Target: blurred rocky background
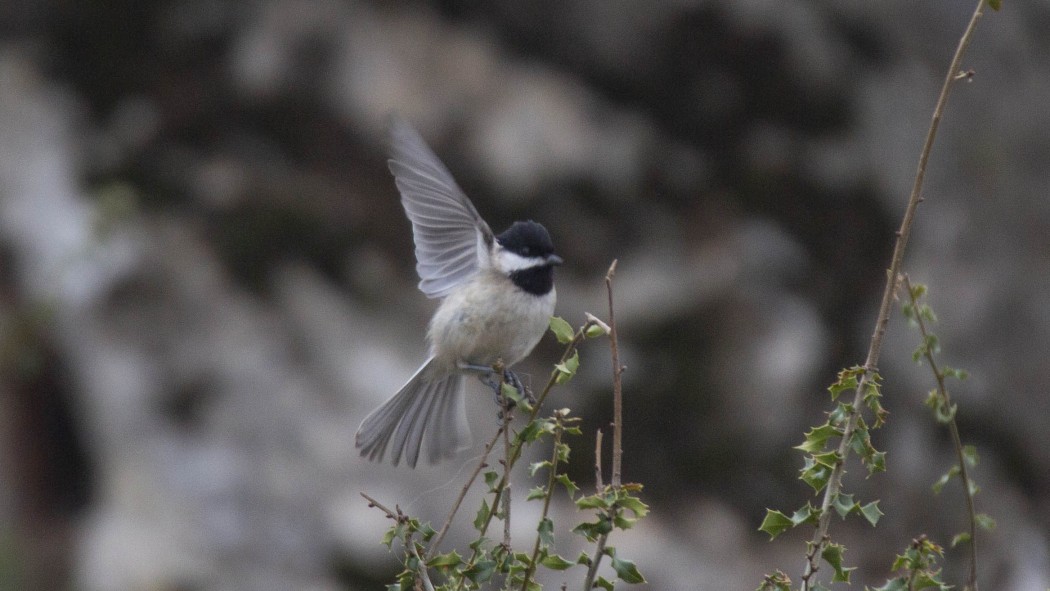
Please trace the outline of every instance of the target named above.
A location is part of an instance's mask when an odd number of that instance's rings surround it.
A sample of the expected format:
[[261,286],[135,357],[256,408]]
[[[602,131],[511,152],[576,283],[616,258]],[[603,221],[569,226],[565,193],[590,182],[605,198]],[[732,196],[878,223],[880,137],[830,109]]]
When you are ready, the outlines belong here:
[[[620,260],[616,283],[626,382],[625,478],[643,483],[653,516],[614,543],[646,573],[652,589],[754,589],[764,573],[779,567],[798,580],[807,531],[769,542],[757,529],[767,506],[790,511],[810,499],[793,446],[830,406],[825,389],[839,368],[863,362],[890,251],[937,92],[972,5],[955,1],[475,1],[223,0],[151,1],[4,0],[0,10],[0,589],[164,590],[379,589],[398,567],[379,540],[388,522],[359,497],[361,490],[439,524],[496,421],[489,395],[475,384],[471,421],[478,446],[450,464],[416,469],[367,464],[354,453],[353,436],[360,419],[406,380],[424,354],[424,328],[434,305],[416,290],[410,230],[385,164],[385,122],[394,111],[415,123],[497,231],[525,216],[545,223],[567,264],[558,270],[559,314],[579,325],[586,310],[605,316],[602,278],[613,257]],[[913,280],[930,284],[945,364],[968,369],[973,377],[953,388],[964,439],[980,449],[978,506],[1000,525],[980,538],[981,584],[1004,591],[1044,591],[1050,584],[1050,360],[1050,35],[1050,5],[1041,0],[1009,0],[982,21],[964,66],[976,75],[955,89],[935,151],[906,266]],[[945,545],[966,523],[957,482],[935,497],[929,486],[954,461],[947,433],[922,405],[933,378],[910,360],[919,336],[896,315],[881,364],[890,421],[875,443],[888,451],[889,472],[866,479],[856,466],[846,485],[865,500],[880,498],[886,515],[875,530],[859,519],[833,523],[833,535],[848,546],[856,586],[883,581],[896,553],[924,532]],[[572,473],[586,490],[592,484],[593,431],[610,421],[608,352],[597,342],[584,349],[582,375],[554,399],[587,420]],[[522,368],[541,382],[559,350],[549,337]],[[961,585],[967,553],[947,551],[947,578]],[[520,540],[529,535],[529,505],[516,503]],[[452,529],[461,541],[469,532],[469,515]],[[577,517],[563,504],[560,524]]]

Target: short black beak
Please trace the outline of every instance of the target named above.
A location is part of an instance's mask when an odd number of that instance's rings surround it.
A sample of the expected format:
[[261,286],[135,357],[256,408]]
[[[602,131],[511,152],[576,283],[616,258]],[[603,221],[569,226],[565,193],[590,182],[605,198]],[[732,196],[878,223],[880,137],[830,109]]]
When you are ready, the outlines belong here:
[[563,259],[559,256],[555,254],[550,254],[546,259],[547,263],[555,266],[563,264]]

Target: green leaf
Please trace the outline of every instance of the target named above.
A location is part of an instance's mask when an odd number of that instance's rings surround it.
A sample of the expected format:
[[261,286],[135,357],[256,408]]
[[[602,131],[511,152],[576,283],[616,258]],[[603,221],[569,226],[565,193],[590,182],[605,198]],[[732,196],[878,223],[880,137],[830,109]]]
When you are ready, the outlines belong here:
[[637,569],[636,565],[632,561],[619,558],[613,554],[611,565],[614,570],[617,574],[618,578],[629,584],[639,584],[647,582]]
[[952,478],[956,476],[960,473],[960,469],[958,465],[952,465],[947,472],[942,475],[931,487],[934,494],[940,494],[944,487],[950,480]]
[[546,495],[546,489],[542,486],[536,486],[530,490],[526,497],[526,501],[537,499],[543,499]]
[[498,483],[500,479],[500,475],[495,471],[489,471],[485,472],[483,476],[485,482],[488,488],[489,492],[496,492]]
[[553,536],[554,526],[553,522],[548,516],[541,519],[538,525],[537,530],[540,541],[543,545],[550,546],[554,541],[554,534]]
[[585,332],[585,338],[594,338],[608,334],[604,327],[598,324],[591,324]]
[[489,519],[490,513],[490,509],[485,499],[484,498],[473,522],[474,528],[480,532],[485,528],[485,526]]
[[963,543],[969,542],[971,539],[971,535],[967,532],[962,532],[955,535],[951,540],[950,547],[955,548],[958,544]]
[[804,524],[817,525],[819,520],[820,511],[807,502],[806,504],[794,512],[791,518],[792,522],[796,526]]
[[840,436],[842,432],[839,428],[832,426],[829,422],[824,424],[810,429],[804,436],[806,441],[794,448],[807,453],[817,453],[821,452],[825,449],[827,440],[833,437]]
[[975,446],[971,445],[965,445],[963,448],[963,456],[968,466],[973,467],[977,465],[979,460],[977,450]]
[[838,403],[833,411],[828,414],[830,424],[838,426],[846,424],[851,416],[855,413],[855,409],[852,404],[842,403]]
[[883,513],[878,506],[879,501],[877,500],[859,507],[861,515],[873,526],[876,526]]
[[580,535],[592,543],[597,540],[601,533],[601,528],[599,523],[591,522],[586,522],[580,524],[573,528],[572,532]]
[[820,492],[826,486],[831,474],[833,468],[839,459],[839,454],[835,451],[825,453],[812,455],[804,459],[804,465],[800,472],[800,478],[814,489],[815,492]]
[[649,507],[637,497],[626,495],[618,499],[617,502],[622,508],[632,511],[638,518],[643,518],[649,513]]
[[849,583],[850,578],[850,574],[856,567],[850,567],[848,568],[843,566],[843,555],[845,551],[845,547],[840,544],[832,543],[827,543],[821,552],[821,557],[832,567],[835,572],[831,582],[840,582]]
[[589,509],[607,509],[609,506],[609,501],[602,495],[589,495],[576,500],[577,508],[582,510]]
[[548,555],[543,557],[540,562],[544,567],[557,571],[567,570],[577,563],[571,562],[560,556],[555,554],[556,555]]
[[557,475],[555,479],[558,483],[562,484],[571,498],[575,496],[579,489],[577,485],[571,480],[567,474],[562,473]]
[[857,509],[858,505],[854,500],[852,494],[841,494],[836,495],[833,501],[833,506],[842,519],[846,518],[848,514]]
[[572,356],[563,363],[559,363],[554,366],[557,373],[556,380],[556,384],[562,384],[567,382],[573,378],[579,366],[579,351],[574,351]]
[[979,513],[975,516],[975,520],[978,526],[985,530],[991,531],[995,529],[997,524],[995,520],[990,516],[983,513]]
[[954,378],[960,380],[964,380],[968,379],[969,374],[966,370],[945,366],[942,370],[942,375],[947,378]]
[[550,468],[552,465],[549,460],[545,460],[541,461],[530,463],[529,470],[530,476],[535,476],[536,472],[541,469],[546,468]]
[[908,591],[908,579],[905,577],[898,577],[893,579],[887,580],[886,584],[876,588],[872,588],[871,591]]
[[598,576],[594,584],[595,587],[599,587],[607,590],[608,591],[614,591],[614,583],[610,581],[601,576]]
[[382,538],[381,543],[389,548],[392,546],[392,543],[397,536],[399,532],[399,528],[395,526],[387,530]]
[[772,575],[765,575],[763,582],[756,591],[792,591],[790,578],[783,572],[778,570]]
[[460,565],[463,561],[462,556],[459,555],[457,551],[454,550],[446,554],[438,555],[426,562],[427,566],[432,568],[453,567]]
[[776,538],[780,534],[794,526],[793,521],[786,515],[779,511],[767,508],[765,518],[760,526],[759,530],[769,534],[771,540]]
[[572,341],[574,337],[574,331],[569,323],[560,317],[553,316],[550,321],[550,329],[560,344],[566,344]]
[[858,380],[864,371],[859,365],[854,367],[840,370],[837,381],[828,388],[833,401],[844,391],[854,390],[858,385]]
[[480,559],[463,571],[463,575],[472,582],[479,584],[489,581],[494,575],[497,569],[498,564],[495,560],[487,559]]
[[989,7],[996,11],[1000,11],[1002,4],[1002,0],[986,0]]
[[911,284],[910,297],[911,299],[918,300],[925,296],[928,290],[927,285],[920,283]]

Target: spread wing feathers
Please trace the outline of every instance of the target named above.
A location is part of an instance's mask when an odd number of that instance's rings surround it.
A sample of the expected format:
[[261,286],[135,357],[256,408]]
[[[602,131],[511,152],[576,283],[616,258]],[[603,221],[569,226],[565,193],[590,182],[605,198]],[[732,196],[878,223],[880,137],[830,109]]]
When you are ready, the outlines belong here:
[[454,456],[455,452],[469,444],[469,429],[466,424],[463,390],[463,374],[455,373],[430,380],[426,370],[433,360],[431,357],[395,395],[365,418],[356,435],[356,445],[370,461],[381,460],[389,443],[393,440],[391,459],[396,467],[403,457],[410,468],[416,466],[424,439],[428,449],[428,461],[432,463]]
[[418,287],[429,298],[443,297],[453,288],[467,279],[485,262],[484,256],[493,240],[492,232],[449,172],[416,131],[404,120],[395,118],[392,122],[389,166],[401,195],[401,201],[412,224],[417,262],[417,271],[421,279]]

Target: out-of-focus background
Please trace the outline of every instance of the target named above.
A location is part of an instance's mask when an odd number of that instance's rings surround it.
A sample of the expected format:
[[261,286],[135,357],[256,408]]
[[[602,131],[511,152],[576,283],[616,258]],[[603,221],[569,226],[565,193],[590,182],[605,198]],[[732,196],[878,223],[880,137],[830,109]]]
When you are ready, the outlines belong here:
[[[767,506],[791,511],[811,497],[797,477],[800,435],[830,407],[825,389],[839,368],[863,362],[892,243],[937,92],[972,5],[951,0],[863,2],[506,1],[190,0],[185,2],[4,0],[0,10],[0,589],[164,590],[377,589],[398,567],[379,540],[388,522],[358,492],[440,523],[480,447],[438,467],[370,465],[356,456],[352,437],[360,420],[410,376],[425,352],[424,329],[434,304],[416,290],[410,230],[385,164],[385,123],[394,111],[416,124],[497,232],[521,217],[544,222],[567,264],[558,270],[559,314],[579,325],[586,310],[605,316],[602,276],[614,257],[626,384],[625,478],[643,483],[653,516],[613,543],[647,575],[652,589],[752,589],[777,566],[798,580],[807,530],[770,542],[757,529]],[[985,15],[964,65],[976,75],[955,89],[935,151],[906,266],[913,280],[930,284],[945,364],[968,369],[972,378],[953,387],[963,438],[980,449],[978,508],[999,521],[980,541],[981,582],[1003,591],[1044,591],[1050,584],[1050,361],[1050,68],[1050,5],[1041,0],[1006,0],[1003,11]],[[923,533],[945,544],[966,525],[957,482],[935,497],[929,486],[953,462],[948,436],[922,405],[933,378],[910,360],[919,337],[897,314],[881,362],[890,424],[874,440],[888,455],[889,472],[866,480],[856,467],[846,485],[865,501],[880,497],[886,515],[875,530],[859,519],[833,523],[833,535],[848,546],[855,584],[880,582],[899,550]],[[602,342],[585,347],[580,377],[553,397],[586,421],[571,471],[582,487],[592,486],[593,431],[610,421],[608,352]],[[479,444],[495,430],[495,409],[481,384],[472,384],[471,424]],[[560,350],[548,337],[521,369],[541,383]],[[531,540],[525,474],[514,511],[520,540]],[[947,551],[945,576],[961,585],[967,554]],[[470,534],[469,513],[453,529],[454,542]],[[555,508],[559,524],[579,517],[564,503]]]

